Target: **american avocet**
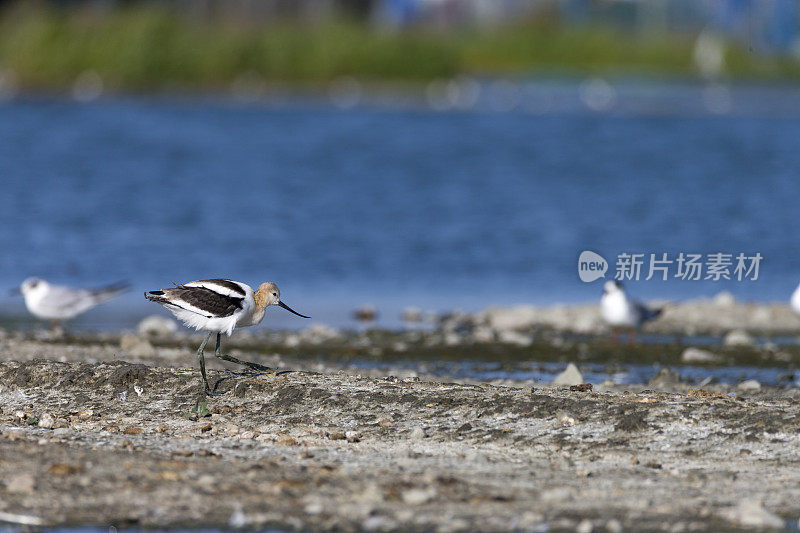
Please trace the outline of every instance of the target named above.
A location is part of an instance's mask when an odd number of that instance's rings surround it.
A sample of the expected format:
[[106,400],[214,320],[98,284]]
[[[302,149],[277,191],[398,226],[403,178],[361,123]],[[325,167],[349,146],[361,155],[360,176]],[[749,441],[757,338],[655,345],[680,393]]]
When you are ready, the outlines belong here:
[[124,283],[117,284],[95,289],[74,288],[50,283],[40,278],[30,276],[13,293],[23,295],[26,306],[29,312],[38,318],[52,321],[53,329],[57,328],[60,320],[69,320],[108,300],[112,299],[128,289],[128,285]]
[[[641,303],[630,298],[621,283],[610,280],[605,282],[603,295],[601,299],[601,315],[604,321],[614,328],[620,327],[631,328],[633,333],[629,338],[630,343],[635,341],[636,332],[644,323],[657,317],[661,314],[663,309],[651,309]],[[616,331],[613,335],[616,339]]]
[[221,334],[226,333],[229,337],[235,328],[255,325],[261,322],[268,306],[277,305],[303,318],[311,318],[296,312],[280,300],[280,291],[274,282],[262,283],[255,292],[249,285],[227,279],[211,279],[195,281],[165,289],[150,291],[144,294],[145,298],[160,304],[169,310],[188,327],[209,332],[197,351],[197,355],[204,384],[205,394],[217,395],[210,387],[206,375],[204,356],[204,348],[213,334],[217,333],[216,342],[215,357],[261,371],[270,371],[269,367],[245,361],[220,353]]

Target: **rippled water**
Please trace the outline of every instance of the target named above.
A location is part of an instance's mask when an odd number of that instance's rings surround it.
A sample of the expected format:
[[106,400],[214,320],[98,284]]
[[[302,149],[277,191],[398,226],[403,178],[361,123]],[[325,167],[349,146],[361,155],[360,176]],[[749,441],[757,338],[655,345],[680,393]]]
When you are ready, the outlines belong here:
[[[599,297],[599,285],[579,282],[575,263],[580,250],[593,249],[613,259],[618,252],[760,252],[764,257],[758,282],[641,281],[630,286],[639,297],[681,299],[728,290],[743,299],[785,301],[800,278],[800,251],[793,233],[800,224],[800,119],[796,114],[797,90],[755,87],[733,95],[733,112],[724,116],[702,111],[697,94],[678,88],[661,100],[669,105],[647,106],[623,90],[616,96],[618,113],[554,105],[545,114],[521,110],[500,113],[480,106],[470,111],[435,112],[421,107],[368,106],[342,111],[321,102],[242,106],[222,99],[122,98],[83,104],[57,99],[22,99],[0,104],[0,284],[11,288],[31,274],[74,285],[130,280],[137,289],[120,304],[88,316],[85,325],[158,310],[140,299],[140,291],[191,279],[225,276],[255,284],[263,280],[277,280],[289,305],[324,322],[347,325],[349,311],[366,301],[376,304],[389,325],[403,306],[479,309],[493,303],[589,301]],[[291,315],[271,311],[274,325],[296,325]],[[4,299],[5,310],[20,311],[20,303]],[[578,93],[580,88],[568,88],[553,95]]]
[[[530,362],[510,364],[499,362],[469,361],[433,363],[410,362],[406,364],[365,362],[355,363],[355,367],[391,370],[397,369],[435,375],[435,376],[474,379],[483,381],[506,380],[548,384],[567,367],[564,363],[550,362]],[[682,365],[672,369],[679,375],[681,382],[701,386],[711,383],[720,383],[735,385],[746,380],[754,379],[764,385],[786,387],[800,387],[800,371],[788,369],[746,366],[705,367]],[[659,365],[609,365],[597,363],[582,363],[579,368],[586,382],[596,384],[610,381],[616,384],[647,384],[663,367]]]

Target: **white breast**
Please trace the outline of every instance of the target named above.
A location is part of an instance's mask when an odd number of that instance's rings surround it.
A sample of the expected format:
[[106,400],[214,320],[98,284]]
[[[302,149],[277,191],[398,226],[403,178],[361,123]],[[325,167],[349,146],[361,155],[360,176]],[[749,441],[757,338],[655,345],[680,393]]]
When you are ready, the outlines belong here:
[[638,326],[638,320],[636,310],[633,304],[621,290],[613,293],[603,295],[601,299],[601,315],[604,321],[610,325],[615,326],[621,326],[634,327]]
[[793,293],[790,300],[790,305],[792,309],[795,313],[800,314],[800,287],[799,285]]

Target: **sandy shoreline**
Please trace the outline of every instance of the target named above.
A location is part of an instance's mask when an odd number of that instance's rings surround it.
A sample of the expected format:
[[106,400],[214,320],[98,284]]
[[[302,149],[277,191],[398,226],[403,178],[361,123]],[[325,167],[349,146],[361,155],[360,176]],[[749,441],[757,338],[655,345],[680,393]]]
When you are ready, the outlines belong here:
[[[33,517],[44,525],[270,527],[301,529],[534,530],[538,529],[679,530],[757,526],[771,527],[800,515],[800,391],[796,388],[743,389],[715,384],[700,389],[668,380],[647,385],[605,386],[596,384],[593,392],[576,392],[564,387],[500,385],[374,370],[368,371],[237,348],[236,352],[298,371],[278,376],[231,376],[213,364],[212,379],[227,377],[219,386],[226,394],[209,400],[202,417],[195,410],[200,382],[191,350],[158,345],[154,354],[129,357],[119,348],[119,336],[80,344],[11,337],[4,339],[0,377],[0,512]],[[763,508],[746,503],[763,500]],[[129,337],[128,352],[137,347]]]

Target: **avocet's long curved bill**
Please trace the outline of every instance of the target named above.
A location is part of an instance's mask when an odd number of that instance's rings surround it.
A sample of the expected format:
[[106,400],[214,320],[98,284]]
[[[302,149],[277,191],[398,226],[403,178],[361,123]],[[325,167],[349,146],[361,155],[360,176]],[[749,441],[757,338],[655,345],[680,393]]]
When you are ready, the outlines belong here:
[[311,318],[311,317],[303,315],[297,312],[292,309],[287,305],[281,301],[280,302],[279,300],[278,305],[283,308],[294,314],[303,318]]
[[22,294],[21,289],[18,287],[17,287],[10,290],[9,293],[10,296],[18,296]]

